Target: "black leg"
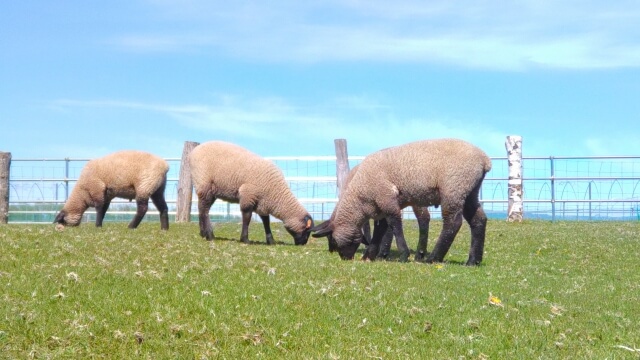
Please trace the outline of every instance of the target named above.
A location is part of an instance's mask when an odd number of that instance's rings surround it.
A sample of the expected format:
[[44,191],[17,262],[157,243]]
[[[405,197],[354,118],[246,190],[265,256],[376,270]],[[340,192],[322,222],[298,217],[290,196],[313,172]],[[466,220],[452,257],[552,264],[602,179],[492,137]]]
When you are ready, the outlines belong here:
[[403,231],[402,216],[400,211],[397,215],[392,216],[388,217],[387,221],[389,222],[389,225],[392,230],[395,237],[397,246],[400,253],[399,261],[404,262],[408,261],[408,259],[410,252],[405,240]]
[[390,250],[392,245],[393,237],[393,233],[392,229],[388,227],[382,238],[380,245],[380,249],[378,253],[378,256],[384,259],[387,259],[390,253]]
[[415,261],[421,261],[425,258],[427,249],[429,228],[430,218],[430,214],[427,207],[418,207],[414,206],[413,210],[418,222],[419,230],[419,237],[417,249],[415,256]]
[[473,199],[466,204],[464,210],[464,218],[469,223],[471,234],[471,243],[468,261],[467,261],[466,265],[478,265],[482,262],[486,230],[487,217],[477,199]]
[[110,205],[110,200],[108,200],[102,203],[100,203],[96,202],[95,206],[96,210],[96,227],[102,227],[103,222],[106,212],[108,209]]
[[144,198],[146,199],[137,199],[136,201],[137,205],[137,209],[136,214],[130,223],[128,227],[131,229],[133,229],[137,228],[140,223],[145,215],[148,209],[148,198]]
[[369,260],[373,261],[377,257],[381,241],[384,234],[388,228],[388,223],[386,219],[382,219],[374,222],[374,226],[373,235],[370,244],[366,249],[364,254],[361,260]]
[[169,226],[168,207],[165,200],[164,193],[164,185],[154,193],[151,197],[152,202],[159,212],[161,226],[161,230],[168,230]]
[[434,262],[442,262],[444,258],[451,246],[462,223],[462,211],[457,207],[450,207],[443,205],[442,209],[443,227],[433,250],[427,258],[427,262],[431,263]]
[[276,244],[275,243],[271,230],[270,225],[270,218],[267,214],[267,216],[260,216],[263,223],[264,228],[266,237],[266,243],[270,245]]
[[252,211],[248,210],[241,210],[242,214],[242,227],[241,236],[240,240],[244,243],[249,243],[248,234],[248,230],[251,219],[252,213]]
[[364,239],[363,243],[368,246],[371,242],[372,237],[371,233],[371,229],[370,222],[368,219],[364,224],[362,228]]
[[209,212],[211,207],[216,199],[209,190],[205,193],[198,193],[198,200],[199,219],[200,235],[207,240],[213,240],[214,237],[212,225],[209,216]]

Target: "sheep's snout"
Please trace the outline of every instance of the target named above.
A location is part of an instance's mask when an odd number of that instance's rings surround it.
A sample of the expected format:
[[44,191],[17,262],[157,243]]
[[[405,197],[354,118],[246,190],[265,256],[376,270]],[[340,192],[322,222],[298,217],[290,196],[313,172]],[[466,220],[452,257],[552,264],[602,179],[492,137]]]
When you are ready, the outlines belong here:
[[294,237],[295,246],[296,245],[303,245],[307,244],[310,234],[310,232],[306,231],[305,232],[300,235],[301,236]]
[[308,239],[310,235],[310,231],[306,230],[300,233],[296,233],[295,231],[288,229],[287,228],[288,233],[294,238],[294,241],[295,245],[305,245],[308,241]]
[[361,243],[357,241],[353,241],[345,244],[339,244],[338,247],[338,252],[340,256],[343,260],[352,260],[360,244]]

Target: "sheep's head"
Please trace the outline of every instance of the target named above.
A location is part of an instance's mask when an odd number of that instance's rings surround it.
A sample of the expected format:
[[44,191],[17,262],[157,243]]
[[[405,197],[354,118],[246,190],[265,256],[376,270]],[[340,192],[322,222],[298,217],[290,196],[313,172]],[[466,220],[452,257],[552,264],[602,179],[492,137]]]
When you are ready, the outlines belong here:
[[77,226],[79,225],[81,221],[82,215],[78,215],[78,216],[70,214],[65,210],[63,208],[57,215],[53,223],[62,224],[60,225],[67,226]]
[[328,237],[329,251],[332,252],[337,251],[343,260],[352,260],[359,246],[364,241],[364,237],[361,232],[360,234],[340,233],[340,231],[336,231],[334,222],[331,219],[311,229],[314,233],[312,236],[317,238],[322,237]]
[[309,237],[311,233],[311,229],[315,226],[313,220],[310,215],[307,214],[303,219],[303,231],[297,231],[290,227],[285,224],[286,229],[294,239],[294,243],[297,245],[305,245],[308,241]]

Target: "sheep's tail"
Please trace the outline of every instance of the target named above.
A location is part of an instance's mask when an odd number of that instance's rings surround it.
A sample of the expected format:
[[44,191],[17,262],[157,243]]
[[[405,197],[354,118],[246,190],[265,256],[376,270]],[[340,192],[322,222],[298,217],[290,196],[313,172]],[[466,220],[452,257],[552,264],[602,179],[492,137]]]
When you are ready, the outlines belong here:
[[484,162],[483,166],[484,172],[485,174],[489,172],[490,171],[492,167],[492,163],[490,158],[489,157],[485,155],[484,158]]

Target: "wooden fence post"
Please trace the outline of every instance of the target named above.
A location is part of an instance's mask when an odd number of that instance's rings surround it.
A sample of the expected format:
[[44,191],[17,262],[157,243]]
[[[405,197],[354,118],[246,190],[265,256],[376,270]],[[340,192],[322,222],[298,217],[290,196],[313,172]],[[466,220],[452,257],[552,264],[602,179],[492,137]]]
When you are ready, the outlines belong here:
[[9,196],[10,176],[11,154],[10,152],[0,152],[0,224],[8,224],[9,206]]
[[190,152],[200,144],[196,142],[186,141],[185,140],[181,161],[179,176],[178,190],[176,208],[176,222],[191,222],[191,209],[193,188],[189,163],[189,158]]
[[[337,181],[338,195],[340,196],[343,191],[344,183],[349,175],[350,169],[348,158],[347,143],[346,139],[335,139],[334,142],[335,146],[336,158],[336,169]],[[371,230],[369,221],[367,220],[363,226],[363,233],[369,244],[371,240]]]
[[346,139],[335,139],[334,142],[335,146],[336,158],[336,168],[337,184],[338,194],[340,195],[342,192],[345,180],[347,179],[350,169],[348,159],[347,144]]
[[522,169],[522,136],[507,136],[505,145],[508,156],[508,171],[509,175],[508,182],[508,202],[507,221],[511,222],[516,221],[521,222],[523,219],[523,192]]

